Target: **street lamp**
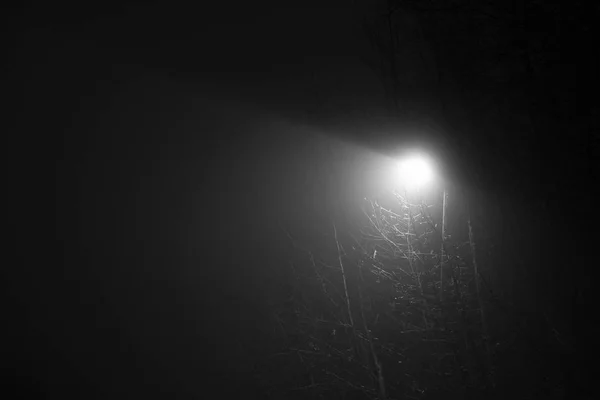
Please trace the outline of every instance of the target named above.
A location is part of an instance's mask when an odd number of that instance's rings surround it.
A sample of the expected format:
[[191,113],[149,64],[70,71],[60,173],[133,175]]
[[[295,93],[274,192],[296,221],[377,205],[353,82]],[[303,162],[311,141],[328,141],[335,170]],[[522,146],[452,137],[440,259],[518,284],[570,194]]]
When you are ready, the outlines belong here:
[[[422,154],[412,154],[401,160],[398,164],[399,183],[404,186],[406,191],[418,189],[434,180],[435,174],[433,164],[429,158]],[[447,199],[447,191],[444,184],[442,204],[441,242],[440,261],[440,280],[441,284],[440,295],[440,300],[443,301],[443,293],[444,285],[443,272],[445,252],[446,213]]]
[[[400,184],[404,186],[405,191],[417,189],[426,184],[431,182],[435,176],[434,169],[431,162],[426,156],[419,154],[414,154],[402,159],[398,164],[398,168]],[[491,371],[492,363],[490,357],[489,341],[486,317],[485,308],[481,295],[479,284],[479,273],[476,255],[476,250],[471,219],[470,209],[467,204],[467,223],[471,253],[475,278],[475,287],[479,304],[484,341],[486,348],[488,371]],[[444,277],[443,273],[444,267],[446,232],[446,218],[447,198],[448,196],[446,186],[442,182],[443,192],[441,233],[440,282],[441,280],[440,299],[443,303],[444,297]],[[493,386],[493,378],[488,374],[486,374],[486,379],[490,379]],[[409,231],[410,229],[410,218],[409,220]]]

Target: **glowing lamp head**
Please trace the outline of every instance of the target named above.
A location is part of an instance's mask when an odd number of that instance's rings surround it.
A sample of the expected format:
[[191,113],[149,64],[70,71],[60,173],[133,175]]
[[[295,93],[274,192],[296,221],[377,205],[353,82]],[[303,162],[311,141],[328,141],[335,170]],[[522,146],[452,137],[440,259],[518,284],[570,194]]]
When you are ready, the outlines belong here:
[[419,155],[415,155],[407,158],[399,163],[399,175],[400,183],[404,185],[405,187],[410,189],[417,188],[428,183],[433,180],[434,174],[432,166],[428,159]]

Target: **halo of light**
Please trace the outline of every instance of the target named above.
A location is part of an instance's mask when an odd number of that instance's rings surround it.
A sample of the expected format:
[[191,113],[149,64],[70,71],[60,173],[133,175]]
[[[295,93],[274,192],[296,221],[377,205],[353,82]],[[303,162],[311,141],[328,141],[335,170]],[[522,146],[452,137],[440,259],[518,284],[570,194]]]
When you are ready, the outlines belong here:
[[426,184],[433,180],[434,176],[433,168],[431,163],[424,155],[412,155],[399,162],[398,169],[400,183],[408,188],[415,188]]

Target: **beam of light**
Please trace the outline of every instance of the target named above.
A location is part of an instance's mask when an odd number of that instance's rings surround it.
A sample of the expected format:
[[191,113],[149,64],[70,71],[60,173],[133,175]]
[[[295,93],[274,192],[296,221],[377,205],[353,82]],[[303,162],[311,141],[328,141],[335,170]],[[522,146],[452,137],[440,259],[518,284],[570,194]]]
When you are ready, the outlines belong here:
[[408,189],[415,189],[427,184],[433,180],[434,174],[432,163],[423,155],[416,154],[408,157],[399,162],[398,169],[399,179],[399,183]]

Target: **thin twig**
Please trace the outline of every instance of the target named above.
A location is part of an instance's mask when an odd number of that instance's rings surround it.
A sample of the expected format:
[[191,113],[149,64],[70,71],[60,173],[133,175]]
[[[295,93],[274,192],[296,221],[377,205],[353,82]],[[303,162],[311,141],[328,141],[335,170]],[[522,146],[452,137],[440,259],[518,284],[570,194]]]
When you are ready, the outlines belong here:
[[336,243],[338,254],[338,260],[342,273],[343,282],[346,299],[347,310],[348,314],[348,319],[351,326],[354,327],[354,323],[352,314],[351,310],[350,299],[348,289],[347,277],[342,258],[342,252],[341,247],[339,243],[335,222],[332,221],[332,223],[334,234],[334,238]]

